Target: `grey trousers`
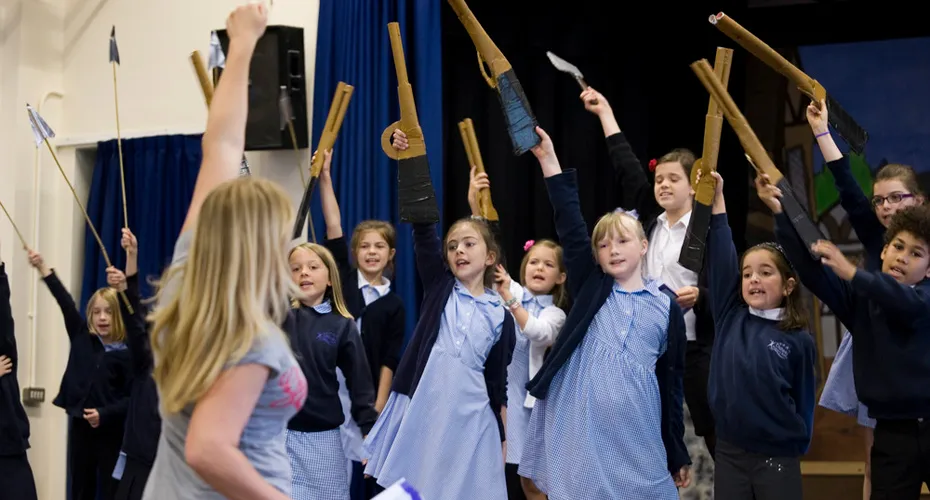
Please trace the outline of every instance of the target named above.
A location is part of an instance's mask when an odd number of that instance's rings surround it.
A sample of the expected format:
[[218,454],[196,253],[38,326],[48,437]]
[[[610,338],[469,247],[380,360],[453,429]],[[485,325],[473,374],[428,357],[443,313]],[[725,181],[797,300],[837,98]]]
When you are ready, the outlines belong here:
[[723,500],[800,500],[802,496],[802,483],[799,457],[769,457],[745,451],[730,443],[718,439],[716,449],[714,497]]

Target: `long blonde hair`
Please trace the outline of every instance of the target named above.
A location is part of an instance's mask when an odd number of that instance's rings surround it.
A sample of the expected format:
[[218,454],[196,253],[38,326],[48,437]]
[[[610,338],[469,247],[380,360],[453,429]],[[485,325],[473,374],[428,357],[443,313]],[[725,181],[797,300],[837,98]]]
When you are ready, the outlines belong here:
[[122,316],[118,293],[115,289],[109,287],[105,287],[97,290],[91,297],[87,303],[85,312],[88,329],[92,334],[99,334],[95,329],[93,322],[93,308],[95,303],[98,298],[104,300],[111,311],[111,320],[109,333],[106,337],[107,341],[118,342],[124,342],[126,337],[126,331],[124,322]]
[[170,414],[179,412],[202,397],[228,365],[242,359],[255,343],[274,335],[284,335],[279,326],[287,315],[288,297],[298,290],[291,280],[286,254],[293,211],[288,195],[270,181],[248,177],[226,182],[213,190],[204,201],[193,233],[188,260],[167,270],[158,286],[157,306],[149,318],[152,322],[152,344],[155,363],[153,375],[159,390],[164,411]]
[[[345,304],[342,288],[341,281],[335,259],[330,251],[326,248],[320,245],[308,242],[299,245],[292,249],[288,254],[288,259],[299,249],[303,249],[316,254],[320,258],[327,270],[329,279],[331,286],[327,288],[324,297],[331,300],[333,308],[342,316],[349,319],[353,319]],[[300,302],[296,299],[292,299],[291,305],[294,309],[300,307]]]

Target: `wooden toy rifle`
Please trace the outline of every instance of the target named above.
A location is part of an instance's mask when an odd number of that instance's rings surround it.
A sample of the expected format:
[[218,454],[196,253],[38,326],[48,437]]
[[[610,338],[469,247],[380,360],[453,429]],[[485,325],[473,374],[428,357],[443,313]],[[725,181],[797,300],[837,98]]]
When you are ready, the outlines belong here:
[[[469,117],[458,124],[468,159],[469,164],[476,167],[476,173],[486,173],[476,137],[473,122]],[[477,196],[480,214],[484,218],[489,221],[495,222],[499,221],[499,216],[491,200],[491,194],[489,189],[484,188],[478,191]]]

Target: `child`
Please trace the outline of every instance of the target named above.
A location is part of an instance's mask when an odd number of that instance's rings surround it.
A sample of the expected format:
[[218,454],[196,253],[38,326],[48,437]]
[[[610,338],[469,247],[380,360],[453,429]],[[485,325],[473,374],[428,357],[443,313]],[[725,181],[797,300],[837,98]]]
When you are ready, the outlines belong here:
[[[563,310],[566,301],[564,285],[566,278],[562,247],[550,240],[542,240],[538,242],[528,241],[524,247],[525,254],[520,265],[520,282],[513,281],[502,264],[498,265],[495,277],[501,297],[517,323],[516,340],[512,361],[508,367],[508,380],[507,445],[505,473],[508,485],[509,500],[545,498],[532,481],[517,474],[531,411],[536,400],[526,392],[526,383],[536,375],[542,365],[546,351],[554,342],[565,321],[566,316]],[[473,216],[481,216],[476,194],[482,189],[490,189],[487,173],[477,173],[473,166],[470,175],[470,185],[467,198]]]
[[71,478],[71,498],[75,500],[97,500],[98,478],[101,493],[106,500],[114,498],[118,482],[111,477],[119,456],[130,395],[131,371],[130,357],[125,344],[125,329],[116,290],[108,287],[97,290],[87,302],[86,321],[81,315],[72,297],[53,271],[47,268],[40,253],[28,250],[29,263],[37,269],[61,309],[71,344],[68,362],[59,391],[52,404],[64,409],[71,418],[69,437],[69,467]]
[[[376,220],[362,221],[354,230],[349,245],[343,235],[341,216],[331,177],[332,151],[326,151],[319,182],[322,209],[328,237],[324,245],[333,255],[342,282],[346,308],[355,319],[363,344],[372,382],[376,390],[375,409],[380,413],[387,401],[403,344],[406,318],[403,300],[392,290],[391,282],[385,275],[386,269],[393,268],[396,242],[395,228],[389,223]],[[340,381],[340,394],[345,414],[345,422],[342,427],[344,446],[352,472],[351,478],[353,499],[372,497],[378,488],[373,480],[365,480],[362,464],[362,434],[351,417],[349,398],[342,372],[337,370]],[[350,246],[356,267],[351,266],[348,250]],[[360,488],[367,490],[362,495]]]
[[141,500],[154,461],[161,429],[161,418],[158,412],[158,394],[152,374],[153,361],[143,306],[140,296],[138,278],[138,242],[130,230],[123,227],[121,244],[127,255],[126,274],[114,268],[107,269],[108,285],[116,289],[124,291],[133,307],[131,314],[121,299],[120,306],[126,329],[126,342],[130,355],[132,370],[131,392],[120,456],[113,477],[120,482],[115,496],[117,500]]
[[[865,250],[865,269],[873,272],[881,269],[881,252],[884,245],[885,229],[894,213],[903,208],[924,204],[925,197],[919,186],[915,172],[907,165],[889,164],[881,168],[876,174],[873,186],[873,198],[867,199],[852,173],[848,157],[842,154],[830,134],[828,124],[828,111],[824,101],[819,108],[812,102],[807,109],[807,118],[838,190],[841,204],[848,215],[850,222]],[[866,461],[863,500],[870,498],[870,458],[875,420],[868,417],[868,410],[858,399],[853,378],[852,357],[852,337],[847,330],[835,355],[821,396],[820,405],[831,410],[857,417],[858,423],[866,429]]]
[[568,289],[575,303],[555,345],[537,375],[527,385],[530,395],[538,398],[530,419],[519,472],[555,500],[582,498],[590,499],[627,498],[678,499],[677,486],[686,487],[690,481],[688,454],[683,441],[682,380],[686,337],[681,308],[652,281],[643,279],[642,268],[648,245],[641,224],[628,213],[611,213],[602,217],[589,237],[582,217],[574,170],[562,171],[548,135],[539,127],[535,128],[543,142],[532,150],[540,163],[555,213],[556,230],[563,245],[568,276]]
[[365,473],[376,478],[379,485],[387,487],[404,477],[424,498],[487,499],[506,499],[502,444],[505,433],[502,413],[507,402],[506,374],[515,341],[513,320],[505,311],[499,296],[491,290],[494,268],[499,251],[487,225],[481,220],[470,218],[457,221],[450,228],[444,241],[440,241],[434,224],[414,224],[414,241],[418,271],[424,290],[421,314],[412,339],[401,360],[387,404],[365,442],[365,450],[369,458]]
[[291,473],[286,446],[286,423],[303,407],[307,383],[280,326],[288,315],[288,297],[299,292],[290,277],[287,253],[294,216],[291,201],[281,188],[266,180],[238,176],[244,146],[248,101],[249,63],[268,20],[265,5],[253,3],[237,8],[226,21],[230,39],[226,68],[216,90],[203,139],[203,162],[170,267],[161,280],[151,321],[154,371],[163,420],[155,462],[143,495],[144,500],[243,498],[282,500],[290,498]]
[[[644,263],[646,277],[660,281],[676,293],[678,304],[684,312],[687,341],[684,381],[684,394],[696,436],[702,436],[709,454],[713,459],[716,441],[714,419],[708,403],[707,388],[715,330],[711,310],[707,285],[706,269],[699,274],[681,266],[678,262],[691,217],[695,194],[690,181],[695,155],[687,149],[676,149],[649,163],[649,169],[654,175],[654,182],[651,186],[646,173],[620,129],[609,103],[604,95],[589,87],[580,95],[586,109],[599,117],[605,134],[610,158],[613,164],[620,193],[618,206],[637,211],[649,241],[649,247]],[[693,456],[699,450],[692,450]]]
[[714,487],[714,497],[729,500],[767,500],[800,499],[802,495],[800,457],[806,453],[811,440],[816,383],[816,350],[813,338],[807,330],[808,320],[797,275],[781,249],[775,244],[765,243],[749,248],[738,260],[727,218],[721,177],[715,172],[716,190],[708,239],[710,289],[716,334],[708,393],[715,417],[718,437]]
[[870,417],[876,419],[871,457],[871,499],[916,500],[920,495],[921,483],[930,483],[930,361],[927,354],[930,349],[930,339],[924,334],[930,330],[930,247],[930,208],[925,206],[904,208],[893,216],[885,235],[886,243],[880,255],[882,260],[881,272],[856,269],[831,242],[821,241],[811,247],[820,259],[811,258],[809,251],[791,227],[781,208],[781,192],[764,178],[756,179],[760,197],[775,213],[776,234],[804,283],[848,328],[853,338],[854,380],[859,399],[868,407]]
[[30,431],[29,421],[20,399],[20,390],[17,377],[19,363],[11,304],[11,291],[5,263],[0,262],[0,489],[3,493],[3,497],[12,500],[37,500],[37,495],[33,473],[28,460],[27,453]]
[[320,245],[305,243],[293,249],[289,256],[292,278],[303,294],[294,303],[283,326],[307,381],[308,395],[301,411],[289,421],[287,437],[287,450],[293,472],[293,496],[298,499],[348,499],[349,484],[340,428],[345,419],[339,393],[339,382],[336,374],[337,366],[344,374],[351,397],[351,415],[365,436],[378,418],[374,406],[374,392],[362,343],[354,322],[343,301],[341,285],[332,254]]

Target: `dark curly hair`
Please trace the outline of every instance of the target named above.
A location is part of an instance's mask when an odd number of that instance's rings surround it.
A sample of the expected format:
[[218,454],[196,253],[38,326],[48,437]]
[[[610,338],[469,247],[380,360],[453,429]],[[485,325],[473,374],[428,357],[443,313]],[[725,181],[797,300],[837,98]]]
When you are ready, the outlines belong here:
[[903,208],[893,215],[889,225],[885,233],[885,243],[889,244],[902,232],[906,232],[930,246],[930,206],[924,205]]

